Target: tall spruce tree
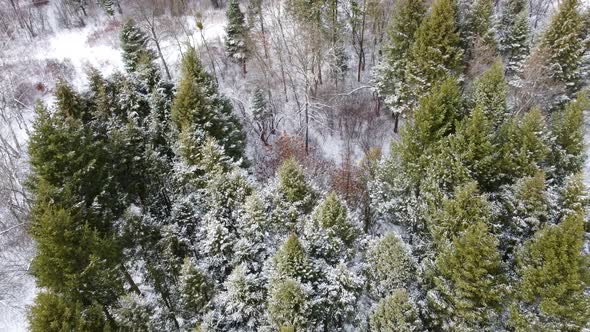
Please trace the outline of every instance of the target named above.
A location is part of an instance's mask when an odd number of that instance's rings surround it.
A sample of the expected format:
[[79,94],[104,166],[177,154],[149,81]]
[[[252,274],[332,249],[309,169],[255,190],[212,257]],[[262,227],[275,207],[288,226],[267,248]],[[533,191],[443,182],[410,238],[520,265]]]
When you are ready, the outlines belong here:
[[408,86],[406,81],[407,77],[406,71],[411,60],[410,55],[410,50],[413,43],[415,34],[421,23],[426,11],[425,5],[423,0],[405,0],[397,2],[392,19],[387,31],[388,40],[384,47],[384,53],[382,62],[377,68],[375,72],[375,88],[379,96],[384,99],[385,104],[393,114],[395,121],[394,131],[397,132],[399,116],[408,110]]
[[225,47],[229,56],[240,64],[242,68],[242,74],[246,76],[246,63],[249,51],[248,48],[248,27],[246,24],[244,15],[239,6],[239,2],[236,0],[229,0],[226,14],[228,23],[226,28]]
[[[237,161],[244,158],[244,150],[245,138],[239,121],[233,112],[233,108],[229,100],[219,94],[217,86],[209,74],[205,72],[195,50],[191,48],[185,53],[182,61],[181,76],[173,106],[171,112],[172,118],[180,132],[190,138],[196,139],[204,134],[211,136],[223,147],[227,155]],[[198,140],[193,143],[198,144]]]
[[551,225],[542,230],[530,241],[526,245],[519,256],[518,261],[520,281],[515,293],[515,302],[511,307],[511,325],[518,331],[576,331],[583,330],[590,321],[590,297],[587,292],[590,282],[588,255],[583,253],[584,239],[584,219],[583,214],[573,214],[565,217],[559,225]]
[[530,32],[529,23],[528,4],[526,0],[504,0],[502,6],[502,12],[499,24],[498,34],[499,36],[499,49],[505,60],[506,70],[506,74],[510,77],[522,74],[524,63],[530,52]]
[[433,276],[434,289],[429,292],[427,299],[434,313],[434,322],[440,329],[462,331],[493,331],[498,329],[501,325],[499,318],[502,310],[502,304],[505,298],[504,274],[502,268],[501,258],[497,249],[498,241],[494,235],[490,233],[488,226],[483,222],[479,221],[471,225],[460,235],[454,238],[453,246],[439,254],[435,262],[437,275]]
[[410,85],[410,91],[412,95],[409,102],[415,108],[418,100],[436,84],[449,76],[459,75],[462,71],[463,51],[461,47],[461,40],[457,23],[458,19],[456,0],[437,0],[433,3],[431,12],[422,22],[415,35],[415,40],[410,53],[411,60],[408,65],[408,77],[407,81]]
[[123,51],[123,62],[128,73],[135,73],[142,61],[146,61],[147,58],[152,62],[155,58],[155,54],[148,46],[149,37],[137,26],[134,20],[128,19],[122,27],[120,35],[121,47]]
[[567,92],[556,102],[560,104],[570,99],[579,91],[582,78],[582,60],[585,47],[583,40],[583,23],[581,13],[579,0],[564,0],[561,4],[557,13],[553,18],[549,26],[545,32],[541,41],[540,48],[548,57],[548,65],[553,78],[562,84]]

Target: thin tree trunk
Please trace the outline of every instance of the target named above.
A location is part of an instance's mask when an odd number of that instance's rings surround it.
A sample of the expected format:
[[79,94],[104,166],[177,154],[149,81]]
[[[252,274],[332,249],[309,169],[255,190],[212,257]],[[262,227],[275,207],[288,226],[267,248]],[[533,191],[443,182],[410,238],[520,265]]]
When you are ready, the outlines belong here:
[[399,118],[400,114],[396,112],[395,114],[394,112],[394,133],[398,134],[398,128]]
[[153,24],[150,29],[152,34],[153,39],[157,49],[158,53],[163,65],[168,79],[171,80],[171,75],[165,60],[158,40],[157,35],[153,26]]
[[366,0],[364,0],[363,3],[363,16],[362,20],[361,31],[359,41],[359,55],[357,73],[357,81],[360,82],[361,80],[361,69],[364,69],[364,45],[363,47],[364,41],[364,33],[366,22]]

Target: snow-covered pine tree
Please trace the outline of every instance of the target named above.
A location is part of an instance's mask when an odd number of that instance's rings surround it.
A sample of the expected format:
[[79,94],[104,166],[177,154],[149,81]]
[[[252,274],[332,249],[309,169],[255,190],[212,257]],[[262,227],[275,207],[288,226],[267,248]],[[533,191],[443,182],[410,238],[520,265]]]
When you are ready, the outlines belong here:
[[190,48],[184,55],[182,62],[181,76],[171,113],[172,118],[180,132],[198,143],[198,137],[205,133],[214,138],[224,149],[225,153],[236,162],[244,158],[244,152],[245,138],[239,120],[233,112],[233,108],[228,99],[220,95],[216,84],[209,74],[204,69],[194,49]]
[[376,297],[385,297],[394,293],[398,289],[410,289],[413,278],[414,279],[416,267],[408,251],[408,249],[397,235],[392,233],[387,233],[370,246],[367,255],[369,286]]
[[246,76],[246,63],[249,51],[248,48],[248,31],[249,29],[245,21],[244,15],[240,9],[238,0],[230,0],[227,6],[227,10],[226,14],[228,22],[226,28],[225,47],[229,57],[240,64],[242,68],[242,74]]
[[155,58],[155,53],[149,48],[148,44],[149,38],[137,25],[133,19],[127,19],[121,30],[120,36],[121,48],[123,51],[123,62],[128,73],[136,72],[139,65],[142,61],[146,61],[146,57],[151,63]]
[[500,317],[506,293],[505,280],[500,254],[497,249],[498,241],[483,221],[477,221],[472,224],[463,232],[453,238],[453,245],[442,251],[436,259],[435,266],[432,276],[433,289],[428,291],[427,302],[432,311],[432,329],[441,328],[445,330],[470,331],[493,331],[503,328]]
[[462,163],[469,171],[469,176],[478,182],[480,189],[487,192],[493,191],[498,183],[497,164],[498,157],[493,153],[497,150],[494,140],[494,134],[492,125],[480,107],[476,107],[468,118],[463,119],[458,125],[456,132],[450,139],[450,143],[452,151],[459,155]]
[[98,2],[100,7],[103,9],[108,16],[113,16],[115,12],[114,11],[114,5],[113,0],[99,0]]
[[497,61],[493,66],[486,71],[478,78],[474,84],[473,100],[476,108],[480,108],[491,123],[493,129],[498,129],[508,116],[507,98],[508,88],[505,81],[504,70],[501,62]]
[[308,292],[299,281],[288,278],[283,280],[274,281],[270,286],[269,290],[268,309],[268,313],[273,326],[274,330],[278,329],[282,332],[292,331],[293,332],[306,327],[308,323],[310,305]]
[[494,10],[494,0],[473,0],[473,1],[466,14],[465,21],[462,27],[462,33],[466,46],[470,49],[477,47],[483,47],[495,53],[497,47],[497,43],[495,37],[493,8]]
[[587,292],[590,282],[590,277],[588,273],[588,254],[583,252],[584,240],[584,213],[567,215],[560,224],[548,226],[539,232],[528,242],[518,256],[518,272],[520,279],[514,293],[515,300],[510,308],[511,324],[516,331],[527,331],[531,329],[545,331],[579,331],[587,327],[590,320],[590,296]]
[[582,63],[585,46],[583,42],[583,25],[580,7],[581,5],[579,0],[564,0],[561,4],[557,13],[553,18],[549,26],[545,32],[540,43],[540,48],[548,57],[547,61],[553,78],[563,85],[566,91],[556,102],[557,105],[561,105],[571,99],[580,89],[583,75],[582,70]]
[[397,2],[391,22],[387,30],[388,40],[384,47],[384,54],[381,63],[376,67],[374,75],[375,89],[378,95],[384,99],[385,104],[393,114],[395,121],[394,132],[397,132],[398,126],[399,116],[408,110],[408,85],[406,84],[408,63],[411,61],[410,56],[410,50],[413,43],[416,30],[419,28],[426,11],[425,5],[423,0],[403,0]]
[[528,56],[530,51],[530,32],[529,23],[528,4],[526,0],[504,0],[502,7],[502,12],[498,27],[499,47],[500,51],[504,58],[506,69],[506,74],[510,79],[511,84],[516,85],[515,76],[519,76],[522,72],[524,63]]
[[433,3],[431,13],[425,17],[415,35],[415,40],[410,52],[410,61],[407,68],[408,77],[406,81],[410,84],[410,90],[411,95],[408,102],[412,109],[416,107],[420,98],[436,84],[450,76],[459,76],[462,71],[463,53],[457,21],[458,17],[456,0],[437,0]]
[[581,172],[585,158],[584,137],[585,128],[584,111],[589,105],[587,97],[580,93],[577,98],[567,103],[563,109],[558,111],[554,112],[551,123],[551,131],[555,138],[553,144],[551,151],[551,163],[553,167],[552,173],[558,182],[562,182],[567,175]]
[[408,293],[405,289],[396,289],[389,295],[380,300],[370,317],[370,323],[371,331],[388,332],[417,332],[424,331],[423,325],[419,313],[418,307],[410,297]]

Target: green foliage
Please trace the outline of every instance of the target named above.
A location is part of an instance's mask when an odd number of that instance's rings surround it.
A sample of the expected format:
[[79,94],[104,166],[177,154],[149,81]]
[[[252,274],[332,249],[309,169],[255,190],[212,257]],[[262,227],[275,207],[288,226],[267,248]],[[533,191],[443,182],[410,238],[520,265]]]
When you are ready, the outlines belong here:
[[240,9],[238,0],[230,0],[228,4],[226,14],[228,23],[226,27],[226,32],[225,43],[226,51],[230,57],[241,63],[245,61],[248,55],[248,49],[247,40],[248,28],[246,24],[244,15]]
[[532,176],[538,171],[545,161],[550,151],[547,140],[545,121],[540,109],[536,108],[524,115],[520,121],[515,116],[505,123],[499,130],[498,139],[499,152],[501,156],[499,175],[507,182],[526,176]]
[[554,113],[551,125],[553,134],[555,137],[555,146],[552,150],[552,158],[551,162],[555,170],[555,174],[558,180],[563,180],[563,178],[569,174],[581,172],[585,158],[584,133],[584,111],[589,105],[587,97],[581,94],[574,100],[569,102],[564,109]]
[[303,247],[296,235],[292,233],[278,250],[273,258],[273,261],[276,267],[279,277],[284,277],[296,279],[302,281],[308,281],[311,277],[311,267]]
[[189,258],[185,258],[180,274],[180,295],[181,293],[180,304],[185,318],[190,319],[195,317],[199,317],[212,296],[212,287],[203,273],[193,264]]
[[385,103],[393,113],[401,113],[405,111],[408,106],[408,101],[409,87],[406,82],[407,76],[406,70],[410,61],[410,50],[414,40],[414,36],[421,23],[426,11],[425,5],[423,0],[404,0],[396,2],[396,6],[389,24],[387,34],[389,39],[384,48],[384,53],[382,63],[377,69],[375,74],[376,88],[377,93],[385,99]]
[[225,153],[236,161],[244,157],[244,148],[245,140],[239,121],[233,113],[233,109],[229,100],[219,95],[217,86],[209,74],[205,72],[195,50],[191,48],[185,53],[182,61],[181,76],[171,113],[172,119],[181,133],[193,137],[197,141],[206,134],[214,138],[224,149]]
[[431,93],[423,98],[420,103],[420,107],[415,111],[413,121],[403,129],[401,142],[397,147],[404,168],[412,173],[412,177],[417,184],[423,178],[426,160],[430,149],[434,144],[444,137],[450,134],[454,131],[454,123],[460,114],[461,104],[461,97],[459,87],[457,81],[453,79],[447,79],[435,87]]
[[422,331],[423,329],[416,304],[410,299],[406,290],[402,289],[396,289],[391,294],[380,300],[376,308],[370,316],[370,321],[371,331],[384,332],[407,332]]
[[538,233],[532,240],[528,242],[518,258],[520,283],[516,293],[516,301],[511,308],[511,314],[512,324],[517,331],[580,331],[590,322],[590,297],[586,291],[590,283],[589,263],[588,256],[582,253],[582,248],[584,244],[584,223],[583,214],[572,214],[565,217],[559,225],[548,226]]
[[457,24],[457,6],[455,0],[435,0],[431,12],[423,21],[416,33],[415,40],[411,50],[411,61],[409,65],[409,76],[408,81],[411,86],[412,102],[416,102],[423,94],[427,92],[437,83],[450,76],[461,74],[463,51],[460,46],[461,42]]
[[477,181],[483,191],[490,191],[495,188],[497,180],[497,159],[496,152],[497,148],[493,141],[493,135],[492,126],[480,107],[476,107],[468,118],[465,119],[459,124],[455,134],[450,140],[451,149],[457,153],[462,163],[469,171],[470,177]]
[[481,223],[488,225],[491,220],[491,207],[485,195],[480,195],[476,182],[469,182],[455,188],[454,198],[443,198],[441,211],[433,216],[429,224],[429,228],[435,243],[444,248],[467,229],[474,224]]
[[549,26],[545,32],[540,46],[548,56],[548,65],[553,77],[564,85],[567,91],[566,98],[571,98],[579,90],[582,76],[581,70],[582,66],[582,58],[585,47],[582,40],[583,26],[579,0],[564,0],[561,4],[557,13],[553,18]]
[[494,330],[493,326],[498,323],[505,294],[504,278],[501,263],[501,258],[497,249],[498,241],[494,235],[489,232],[488,227],[484,222],[478,221],[468,227],[464,232],[454,238],[453,245],[439,255],[436,260],[436,267],[437,275],[433,276],[434,291],[429,292],[428,303],[438,315],[437,320],[443,329],[452,329],[460,331],[469,331]]
[[96,303],[94,303],[85,310],[80,303],[69,301],[62,297],[53,293],[44,291],[39,293],[35,299],[35,301],[28,314],[29,327],[31,332],[51,332],[74,331],[110,331],[112,330],[104,318],[101,306]]
[[493,126],[493,128],[497,128],[501,126],[508,116],[508,108],[506,102],[508,89],[504,75],[504,68],[500,62],[496,62],[492,67],[482,74],[475,83],[473,97],[476,108],[480,108]]
[[467,43],[470,47],[477,46],[483,46],[494,51],[496,48],[496,44],[493,19],[494,1],[492,0],[474,0],[467,14],[466,21],[464,24],[463,30]]
[[121,47],[123,51],[123,62],[128,73],[132,73],[136,72],[142,62],[146,60],[152,62],[155,58],[155,53],[148,47],[149,38],[137,25],[132,19],[128,19],[122,27],[120,35]]
[[369,249],[367,259],[371,281],[371,285],[375,288],[377,295],[384,296],[395,293],[397,288],[409,288],[411,282],[414,278],[414,263],[410,257],[407,249],[399,237],[392,233],[389,233],[384,236]]
[[342,240],[346,245],[351,246],[353,243],[357,234],[347,215],[347,209],[337,197],[336,193],[332,192],[326,198],[318,207],[315,212],[313,217],[314,221],[318,222],[324,229],[328,230],[335,236]]
[[506,0],[503,6],[502,13],[499,24],[499,47],[501,52],[505,59],[507,75],[510,76],[522,74],[524,63],[530,52],[530,35],[528,5],[526,0]]
[[279,185],[279,189],[284,195],[288,202],[301,204],[301,205],[305,211],[309,211],[312,207],[315,199],[315,194],[310,186],[306,183],[302,167],[297,162],[294,158],[289,158],[282,164],[278,171]]
[[271,320],[279,327],[281,331],[297,330],[306,326],[309,308],[308,297],[305,291],[299,282],[292,279],[278,281],[270,288],[270,297],[268,303],[268,309]]

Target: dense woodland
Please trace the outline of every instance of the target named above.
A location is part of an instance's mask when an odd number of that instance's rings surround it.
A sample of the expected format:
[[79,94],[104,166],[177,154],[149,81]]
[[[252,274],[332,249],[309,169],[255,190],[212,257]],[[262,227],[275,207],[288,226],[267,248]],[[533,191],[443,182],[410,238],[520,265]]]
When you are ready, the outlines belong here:
[[[50,90],[54,98],[37,101],[27,146],[30,169],[18,200],[31,205],[15,213],[36,245],[30,269],[39,291],[26,313],[30,331],[396,331],[582,331],[590,329],[590,225],[587,214],[589,201],[583,173],[585,158],[584,113],[589,107],[587,88],[590,60],[590,14],[579,0],[543,1],[513,0],[284,0],[213,1],[213,6],[225,11],[227,22],[222,44],[205,40],[203,14],[193,14],[200,41],[164,33],[161,16],[174,17],[190,12],[189,1],[152,2],[134,7],[115,0],[85,1],[63,1],[62,24],[85,25],[93,12],[122,22],[118,30],[124,70],[107,76],[97,68],[87,67],[87,86],[76,88],[63,76]],[[39,16],[12,16],[0,29],[14,37],[35,38],[45,32]],[[322,154],[322,141],[337,135],[343,144],[336,162]],[[163,44],[177,39],[181,61],[177,66],[166,59]]]

